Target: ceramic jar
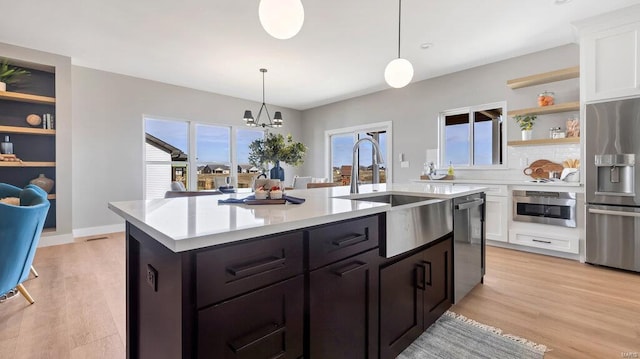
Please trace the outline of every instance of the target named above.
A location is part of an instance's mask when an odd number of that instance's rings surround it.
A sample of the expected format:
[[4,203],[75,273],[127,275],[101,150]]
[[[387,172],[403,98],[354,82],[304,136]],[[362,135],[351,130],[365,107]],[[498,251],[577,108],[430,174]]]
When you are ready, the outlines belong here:
[[47,178],[44,174],[40,174],[37,178],[31,180],[30,183],[39,187],[46,191],[48,193],[52,190],[54,183],[55,182],[51,179]]

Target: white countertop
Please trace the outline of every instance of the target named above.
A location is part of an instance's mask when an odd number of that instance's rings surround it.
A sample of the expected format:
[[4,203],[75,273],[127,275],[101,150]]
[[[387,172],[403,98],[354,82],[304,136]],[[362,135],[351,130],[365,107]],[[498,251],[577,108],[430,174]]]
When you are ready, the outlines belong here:
[[461,184],[493,185],[527,186],[540,187],[582,187],[581,182],[567,182],[563,181],[539,182],[534,182],[531,180],[521,180],[499,179],[455,179],[453,180],[414,180],[415,183],[438,183]]
[[[334,197],[349,196],[349,186],[300,190],[290,190],[285,194],[306,199],[304,204],[268,205],[218,204],[218,200],[231,197],[244,198],[251,193],[171,198],[140,201],[109,202],[108,207],[126,220],[151,236],[174,252],[180,252],[312,226],[384,212],[391,209],[390,204],[354,200]],[[425,183],[361,185],[359,194],[353,196],[366,196],[372,193],[398,193],[447,199],[483,192],[486,188],[478,186]]]

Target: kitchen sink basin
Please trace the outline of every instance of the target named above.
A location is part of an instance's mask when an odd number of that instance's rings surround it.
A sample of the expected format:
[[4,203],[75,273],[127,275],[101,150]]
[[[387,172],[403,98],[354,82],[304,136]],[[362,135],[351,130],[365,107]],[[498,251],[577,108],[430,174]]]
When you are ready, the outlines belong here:
[[432,200],[432,198],[426,197],[408,195],[392,194],[383,194],[381,195],[377,194],[374,196],[363,197],[353,198],[349,198],[353,200],[374,202],[385,203],[389,204],[393,207],[403,205]]

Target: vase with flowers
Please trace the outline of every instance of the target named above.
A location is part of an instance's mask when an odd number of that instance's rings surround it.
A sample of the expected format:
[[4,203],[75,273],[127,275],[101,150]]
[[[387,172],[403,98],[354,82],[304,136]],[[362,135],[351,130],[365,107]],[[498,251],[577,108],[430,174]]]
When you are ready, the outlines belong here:
[[249,162],[253,165],[262,169],[264,173],[268,164],[273,164],[270,174],[272,179],[279,179],[284,182],[284,170],[280,167],[280,163],[284,163],[293,166],[298,166],[303,163],[307,148],[303,143],[294,141],[290,133],[286,137],[280,134],[267,133],[264,137],[253,141],[249,146],[250,151],[249,156]]

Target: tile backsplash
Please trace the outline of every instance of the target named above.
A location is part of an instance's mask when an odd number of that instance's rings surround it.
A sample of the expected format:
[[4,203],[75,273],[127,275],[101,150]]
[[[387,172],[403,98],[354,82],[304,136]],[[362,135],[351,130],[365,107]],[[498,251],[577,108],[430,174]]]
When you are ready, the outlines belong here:
[[531,163],[536,160],[543,159],[562,164],[563,161],[569,159],[580,159],[580,144],[563,144],[561,145],[529,146],[512,146],[508,147],[508,167],[511,169],[524,169]]

